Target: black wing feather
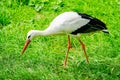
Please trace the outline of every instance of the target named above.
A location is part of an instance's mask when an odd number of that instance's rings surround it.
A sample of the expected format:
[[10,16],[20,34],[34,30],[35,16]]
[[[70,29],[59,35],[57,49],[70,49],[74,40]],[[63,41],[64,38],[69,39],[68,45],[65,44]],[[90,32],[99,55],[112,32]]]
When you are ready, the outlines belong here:
[[89,15],[82,13],[77,13],[83,18],[91,20],[90,21],[90,22],[83,26],[72,32],[71,34],[85,33],[87,33],[101,30],[106,30],[107,28],[105,24],[106,23],[104,23],[100,20]]

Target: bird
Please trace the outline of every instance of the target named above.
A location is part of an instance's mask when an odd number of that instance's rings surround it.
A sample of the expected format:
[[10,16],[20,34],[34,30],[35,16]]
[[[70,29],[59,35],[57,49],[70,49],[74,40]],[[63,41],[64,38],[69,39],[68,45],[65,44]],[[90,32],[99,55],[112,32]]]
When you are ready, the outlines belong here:
[[26,41],[22,50],[22,54],[24,53],[27,47],[33,38],[37,37],[38,36],[43,36],[58,35],[67,35],[68,37],[68,43],[65,59],[63,65],[64,66],[66,66],[68,58],[68,54],[71,47],[70,42],[70,36],[73,35],[74,35],[77,40],[78,40],[82,47],[84,54],[86,58],[86,61],[89,63],[88,57],[86,53],[86,51],[85,44],[81,41],[80,36],[81,34],[88,33],[92,32],[101,31],[105,33],[108,33],[109,35],[109,32],[106,26],[106,24],[99,19],[85,13],[71,11],[69,12],[65,12],[60,14],[55,18],[53,20],[50,24],[49,27],[44,30],[31,30],[27,33],[27,37]]

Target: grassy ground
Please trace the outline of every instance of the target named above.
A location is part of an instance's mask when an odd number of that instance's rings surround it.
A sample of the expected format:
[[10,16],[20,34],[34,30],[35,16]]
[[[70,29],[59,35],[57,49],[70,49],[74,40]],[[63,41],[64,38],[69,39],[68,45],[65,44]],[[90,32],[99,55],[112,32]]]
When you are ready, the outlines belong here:
[[[119,30],[120,22],[120,4],[119,0],[82,0],[63,0],[65,1],[59,0],[58,1],[52,0],[29,0],[29,2],[27,2],[23,0],[23,2],[19,2],[19,0],[11,0],[7,1],[4,0],[0,1],[0,35],[0,80],[119,80],[120,78],[120,28]],[[110,31],[110,35],[105,34],[101,32],[97,32],[93,34],[92,33],[88,34],[81,34],[81,40],[86,44],[87,52],[87,53],[89,57],[89,63],[87,63],[80,45],[74,37],[71,38],[71,41],[72,49],[70,50],[67,67],[65,68],[60,67],[62,66],[67,48],[67,36],[56,36],[42,37],[42,36],[34,39],[29,46],[24,55],[21,55],[21,51],[23,47],[24,43],[26,39],[26,35],[29,30],[36,29],[42,30],[48,27],[51,21],[59,14],[66,11],[74,11],[83,12],[91,15],[100,19],[106,23],[109,31]]]

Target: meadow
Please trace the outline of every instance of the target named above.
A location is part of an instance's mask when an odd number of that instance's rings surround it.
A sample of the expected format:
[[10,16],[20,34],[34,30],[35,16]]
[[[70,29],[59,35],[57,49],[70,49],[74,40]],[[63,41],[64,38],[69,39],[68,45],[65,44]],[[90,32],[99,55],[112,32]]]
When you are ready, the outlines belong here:
[[[120,1],[118,0],[62,0],[1,0],[0,3],[0,80],[119,80],[120,78]],[[72,47],[69,53],[67,66],[64,68],[62,67],[65,56],[65,53],[67,49],[67,35],[61,36],[60,35],[56,36],[41,36],[34,39],[32,41],[25,52],[24,55],[20,55],[25,42],[27,33],[30,30],[43,30],[47,28],[52,20],[58,15],[62,13],[67,11],[74,11],[79,12],[86,13],[99,19],[106,23],[107,26],[110,33],[109,35],[99,31],[99,32],[85,34],[81,34],[80,38],[84,43],[86,46],[87,54],[89,57],[89,63],[87,63],[82,49],[80,44],[79,43],[72,35],[71,39],[71,45]]]

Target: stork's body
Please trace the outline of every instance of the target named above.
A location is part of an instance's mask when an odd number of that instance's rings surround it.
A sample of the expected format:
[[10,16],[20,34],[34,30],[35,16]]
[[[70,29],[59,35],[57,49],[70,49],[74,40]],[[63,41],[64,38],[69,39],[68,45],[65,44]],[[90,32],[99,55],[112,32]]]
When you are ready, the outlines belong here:
[[109,33],[107,29],[105,24],[101,21],[97,19],[86,14],[79,13],[75,12],[67,12],[63,13],[59,15],[53,20],[48,28],[42,31],[36,30],[32,30],[28,32],[27,39],[26,43],[22,52],[23,54],[27,46],[33,37],[42,35],[44,36],[51,35],[64,34],[68,35],[68,49],[66,53],[66,57],[65,59],[64,66],[65,66],[67,61],[68,53],[70,49],[70,34],[77,36],[78,41],[80,42],[84,51],[84,53],[86,57],[87,62],[88,62],[88,58],[86,54],[85,46],[82,41],[78,38],[78,34],[83,33],[87,33],[101,30],[106,33]]

